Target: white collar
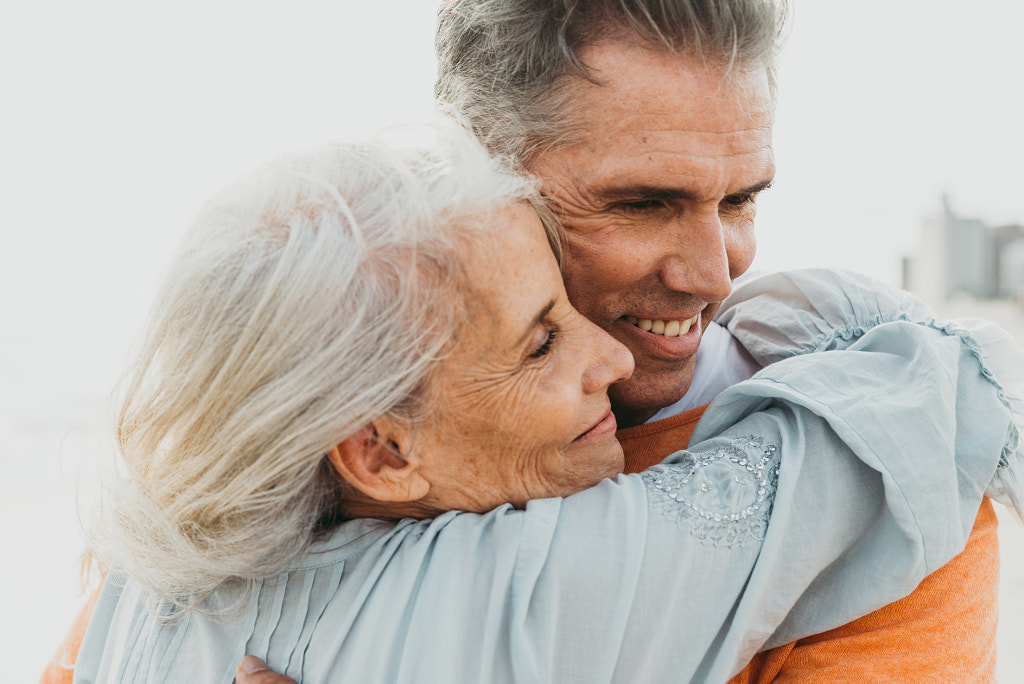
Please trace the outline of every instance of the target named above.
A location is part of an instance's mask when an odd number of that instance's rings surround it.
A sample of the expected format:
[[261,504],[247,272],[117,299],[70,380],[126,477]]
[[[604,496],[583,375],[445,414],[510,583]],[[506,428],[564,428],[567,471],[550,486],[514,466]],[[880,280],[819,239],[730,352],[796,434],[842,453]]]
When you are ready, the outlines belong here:
[[761,368],[750,356],[730,332],[713,321],[704,332],[696,357],[694,376],[689,389],[683,397],[673,404],[660,410],[646,422],[650,423],[668,418],[707,404],[726,388],[750,378]]

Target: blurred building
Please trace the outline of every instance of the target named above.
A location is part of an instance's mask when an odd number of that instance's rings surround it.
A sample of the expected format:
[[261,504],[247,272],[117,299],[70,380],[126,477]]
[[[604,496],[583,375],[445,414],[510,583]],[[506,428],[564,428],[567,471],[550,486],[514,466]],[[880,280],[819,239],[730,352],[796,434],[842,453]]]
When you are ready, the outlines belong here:
[[921,296],[925,301],[936,305],[958,297],[964,297],[976,300],[989,299],[1024,300],[1024,225],[989,226],[977,219],[959,216],[952,210],[948,197],[943,197],[941,213],[923,222],[920,248],[916,256],[904,259],[903,287]]

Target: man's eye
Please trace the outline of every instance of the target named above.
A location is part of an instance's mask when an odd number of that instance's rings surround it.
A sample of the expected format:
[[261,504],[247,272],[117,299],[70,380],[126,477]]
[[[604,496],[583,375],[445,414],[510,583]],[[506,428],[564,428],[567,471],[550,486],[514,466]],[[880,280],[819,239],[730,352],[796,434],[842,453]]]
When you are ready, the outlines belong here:
[[539,358],[547,354],[550,350],[557,334],[557,329],[549,329],[547,335],[544,341],[537,350],[530,354],[530,358]]
[[647,199],[628,202],[625,202],[620,205],[624,211],[633,213],[648,212],[661,209],[665,207],[665,201],[657,199]]
[[723,201],[728,204],[735,206],[741,206],[754,203],[757,195],[749,194],[747,195],[734,195],[725,197]]

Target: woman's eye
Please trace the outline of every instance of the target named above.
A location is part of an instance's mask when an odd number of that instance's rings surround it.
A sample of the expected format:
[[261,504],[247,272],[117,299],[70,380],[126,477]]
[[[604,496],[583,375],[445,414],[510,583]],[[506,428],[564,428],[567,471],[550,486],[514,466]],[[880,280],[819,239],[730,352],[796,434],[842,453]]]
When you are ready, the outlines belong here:
[[545,340],[530,356],[532,358],[539,358],[547,354],[550,350],[557,334],[557,329],[550,329],[547,333]]

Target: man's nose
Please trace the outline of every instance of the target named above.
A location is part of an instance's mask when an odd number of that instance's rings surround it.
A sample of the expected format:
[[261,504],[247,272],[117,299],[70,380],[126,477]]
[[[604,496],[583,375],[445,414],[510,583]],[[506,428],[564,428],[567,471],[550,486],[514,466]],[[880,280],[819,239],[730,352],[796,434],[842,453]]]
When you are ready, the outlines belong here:
[[665,254],[659,278],[668,289],[693,295],[708,303],[720,302],[730,294],[733,275],[730,268],[730,245],[726,229],[717,212],[706,211],[680,217],[672,226],[665,226]]

